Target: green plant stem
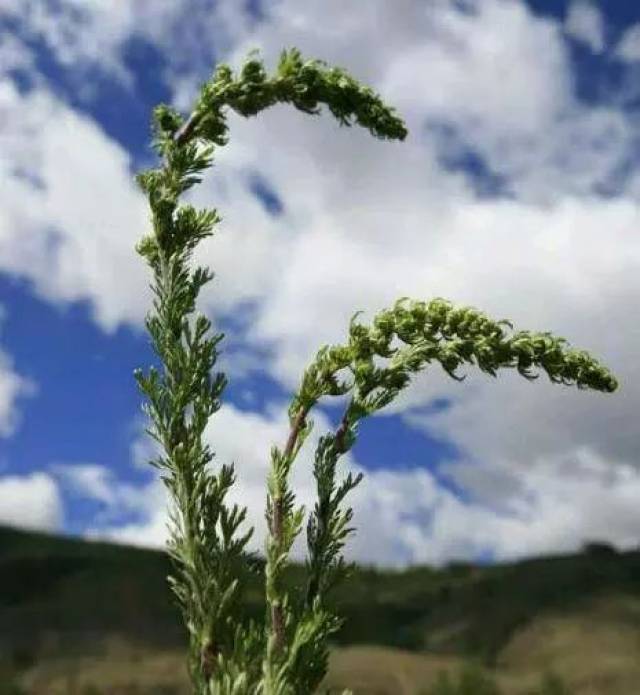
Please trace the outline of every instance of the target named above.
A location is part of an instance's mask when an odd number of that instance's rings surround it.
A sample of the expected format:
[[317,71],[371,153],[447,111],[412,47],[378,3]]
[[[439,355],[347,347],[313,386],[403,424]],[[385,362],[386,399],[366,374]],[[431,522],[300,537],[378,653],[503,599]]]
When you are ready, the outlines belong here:
[[179,146],[184,144],[189,141],[196,128],[196,127],[201,119],[201,114],[193,112],[175,134],[173,138],[175,144]]
[[[274,650],[275,654],[281,653],[284,645],[285,631],[284,616],[281,597],[282,593],[282,588],[275,584],[271,587],[273,596],[278,596],[279,600],[274,600],[271,606],[271,620],[274,639]],[[283,498],[281,494],[274,498],[270,529],[275,546],[282,552],[283,540]],[[287,459],[291,458],[299,433],[304,424],[309,408],[302,407],[297,415],[285,446],[283,457]]]

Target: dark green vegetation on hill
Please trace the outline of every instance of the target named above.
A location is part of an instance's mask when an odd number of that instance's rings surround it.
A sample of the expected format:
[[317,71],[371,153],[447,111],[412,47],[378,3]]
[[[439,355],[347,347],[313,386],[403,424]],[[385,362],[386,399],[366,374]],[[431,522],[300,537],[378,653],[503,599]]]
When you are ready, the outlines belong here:
[[[605,591],[640,596],[640,551],[619,553],[604,544],[590,544],[582,554],[531,559],[507,565],[480,567],[458,562],[440,570],[420,566],[401,572],[360,568],[332,596],[345,623],[335,643],[339,645],[379,645],[438,654],[475,657],[490,668],[515,631],[547,609],[560,614],[573,610],[584,600]],[[17,666],[27,666],[40,650],[89,655],[106,633],[117,633],[155,648],[182,648],[186,643],[179,613],[165,579],[171,568],[164,552],[52,536],[0,527],[0,656]],[[257,618],[264,615],[263,582],[259,575],[250,577],[246,612]],[[303,582],[304,568],[294,564],[286,573],[289,585]],[[46,634],[56,633],[55,646]]]

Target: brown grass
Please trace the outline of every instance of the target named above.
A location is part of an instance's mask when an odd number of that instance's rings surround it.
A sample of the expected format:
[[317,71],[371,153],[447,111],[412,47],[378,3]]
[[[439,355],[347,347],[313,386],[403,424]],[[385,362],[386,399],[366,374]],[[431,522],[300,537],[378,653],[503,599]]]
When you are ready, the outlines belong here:
[[83,695],[89,686],[94,686],[101,695],[159,695],[163,692],[179,695],[190,695],[190,691],[184,651],[152,651],[116,636],[111,636],[105,640],[103,652],[100,656],[50,659],[40,663],[28,672],[21,682],[30,695]]
[[[573,612],[542,615],[515,635],[500,655],[497,669],[492,673],[505,695],[529,695],[535,693],[543,672],[550,667],[565,680],[573,695],[638,695],[640,691],[640,598],[611,595],[586,602]],[[100,695],[189,694],[184,652],[175,651],[157,652],[113,636],[105,642],[103,652],[98,656],[69,659],[48,659],[30,670],[22,682],[31,695],[84,695],[83,690],[90,685],[98,686]],[[456,673],[463,663],[460,658],[414,653],[374,646],[353,646],[332,650],[330,657],[330,669],[322,686],[336,688],[352,688],[356,695],[419,695],[433,684],[440,670]]]
[[564,679],[575,695],[637,695],[640,691],[640,598],[610,595],[586,601],[582,607],[564,615],[548,614],[540,617],[514,637],[500,655],[498,664],[504,685],[530,679],[533,675],[551,667]]
[[434,683],[440,670],[457,672],[460,662],[460,658],[443,656],[414,654],[400,650],[375,646],[354,646],[335,650],[330,655],[329,673],[323,684],[324,687],[353,689],[355,695],[415,695],[417,687],[429,687]]

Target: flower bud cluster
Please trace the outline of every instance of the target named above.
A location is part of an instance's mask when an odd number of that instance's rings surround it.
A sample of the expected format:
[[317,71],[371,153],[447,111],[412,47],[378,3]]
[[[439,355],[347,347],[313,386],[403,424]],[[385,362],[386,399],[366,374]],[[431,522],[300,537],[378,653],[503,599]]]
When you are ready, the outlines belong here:
[[[348,345],[323,346],[304,375],[299,393],[295,396],[288,413],[292,420],[301,406],[309,407],[322,396],[344,395],[355,388],[360,400],[377,388],[382,388],[387,396],[368,409],[367,415],[389,403],[408,383],[410,374],[418,371],[432,361],[438,361],[452,378],[461,382],[465,377],[458,377],[454,372],[464,362],[477,364],[479,368],[495,377],[499,368],[515,368],[527,379],[539,378],[529,371],[534,365],[545,371],[552,382],[605,392],[614,392],[619,384],[610,371],[585,351],[565,348],[566,340],[544,332],[521,331],[508,336],[502,326],[514,327],[508,320],[495,321],[472,307],[455,308],[447,299],[435,298],[429,302],[413,301],[405,308],[406,298],[401,298],[391,309],[383,310],[373,320],[371,329],[354,321],[357,314],[351,319]],[[345,368],[349,368],[354,377],[351,383],[337,382],[335,374]],[[374,356],[392,359],[387,368],[375,367]],[[404,343],[404,347],[391,348],[394,336]]]

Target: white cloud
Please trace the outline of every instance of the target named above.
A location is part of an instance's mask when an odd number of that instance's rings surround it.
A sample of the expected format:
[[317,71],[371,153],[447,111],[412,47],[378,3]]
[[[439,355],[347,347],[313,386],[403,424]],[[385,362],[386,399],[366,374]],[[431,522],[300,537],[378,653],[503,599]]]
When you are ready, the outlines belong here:
[[32,71],[34,67],[34,60],[33,56],[25,44],[17,37],[4,31],[0,36],[0,64],[3,72],[19,69],[23,70]]
[[519,200],[535,205],[547,205],[568,195],[591,195],[599,184],[607,181],[627,155],[634,132],[631,122],[622,112],[602,106],[587,108],[575,99],[573,78],[566,45],[558,24],[546,19],[531,17],[521,3],[489,2],[481,5],[477,15],[459,15],[454,12],[438,14],[438,29],[429,41],[411,42],[394,56],[381,83],[381,90],[387,99],[415,121],[414,133],[427,121],[443,122],[452,128],[456,136],[453,147],[445,141],[441,144],[445,153],[463,146],[478,154],[492,172],[506,179],[508,187]]
[[0,135],[0,144],[5,155],[0,164],[0,173],[4,182],[0,200],[0,269],[11,274],[25,276],[34,282],[39,295],[55,303],[64,303],[83,298],[92,299],[97,321],[106,331],[113,331],[121,321],[142,322],[151,298],[146,269],[133,247],[149,223],[144,197],[136,188],[129,170],[129,156],[90,119],[75,112],[41,88],[22,96],[9,82],[0,83],[0,120],[5,124]]
[[[39,0],[4,0],[2,8],[3,16],[17,24],[19,33],[30,41],[42,43],[76,84],[81,97],[90,100],[96,94],[87,80],[95,80],[95,75],[89,71],[97,66],[134,93],[136,88],[134,76],[126,64],[123,48],[129,39],[134,38],[165,48],[166,66],[158,76],[160,80],[178,80],[183,73],[197,68],[207,70],[215,52],[224,52],[245,33],[251,22],[248,9],[238,5],[234,0],[220,0],[214,4],[191,0],[140,0],[114,3],[109,0],[65,0],[55,3],[44,3]],[[16,42],[9,38],[5,49],[10,57],[16,55]],[[4,70],[13,67],[5,64]]]
[[631,63],[640,61],[640,22],[626,29],[619,42],[614,53],[622,60]]
[[41,530],[56,531],[61,527],[63,515],[62,503],[56,482],[46,473],[37,472],[26,476],[19,476],[9,475],[0,477],[0,523],[6,524],[17,527]]
[[605,47],[603,18],[598,7],[588,0],[573,0],[569,8],[565,21],[565,30],[568,35],[585,44],[595,53],[601,53]]
[[90,5],[73,1],[57,3],[44,3],[37,0],[7,0],[3,5],[3,16],[17,23],[20,32],[27,40],[42,42],[64,68],[72,71],[85,69],[88,64],[99,64],[125,84],[131,86],[131,76],[119,59],[117,51],[122,41],[131,32],[131,12],[127,3],[111,4],[108,13],[105,3],[95,2]]
[[[348,506],[358,507],[354,521],[357,532],[346,545],[349,558],[401,566],[412,560],[415,526],[403,511],[427,513],[433,503],[443,497],[429,473],[422,471],[403,473],[380,471],[365,474],[365,479],[345,501]],[[267,473],[270,465],[269,452],[273,444],[283,448],[288,432],[286,407],[282,404],[265,416],[243,413],[232,406],[223,406],[209,424],[205,433],[205,440],[216,454],[212,464],[214,471],[223,463],[235,462],[237,482],[227,496],[227,503],[248,506],[247,520],[241,530],[255,529],[249,548],[263,553],[267,527],[264,518]],[[144,512],[142,521],[123,525],[94,524],[86,532],[87,537],[145,546],[163,547],[168,536],[166,528],[168,498],[159,479],[135,491],[127,485],[113,480],[105,468],[100,474],[95,466],[70,467],[76,492],[83,490],[88,497],[105,501],[119,511],[136,509]],[[314,430],[294,465],[291,482],[296,495],[296,505],[303,504],[310,512],[316,499],[315,484],[312,474],[313,456],[319,437],[329,429],[329,423],[323,413],[314,414]],[[341,459],[338,468],[338,483],[349,470],[355,474],[363,469],[354,463],[351,453]],[[306,551],[306,537],[304,531],[293,547],[292,558],[302,562]],[[425,555],[438,561],[443,550],[437,539],[432,549]],[[94,482],[97,473],[100,480],[110,479],[110,494]],[[125,488],[129,494],[125,502],[115,502]],[[373,535],[377,539],[376,547],[372,548],[370,540]],[[58,472],[70,479],[60,466]]]
[[[640,483],[640,472],[628,465],[613,466],[584,447],[565,455],[543,458],[527,469],[515,470],[506,456],[490,464],[465,460],[450,463],[445,470],[459,483],[472,489],[477,500],[466,505],[439,484],[428,471],[417,469],[365,471],[354,459],[352,451],[339,460],[337,481],[349,472],[365,472],[363,482],[347,497],[345,504],[354,508],[353,526],[357,531],[347,542],[345,553],[348,560],[399,567],[415,563],[441,565],[455,558],[464,559],[490,548],[499,560],[511,560],[532,554],[577,551],[586,540],[607,539],[622,548],[636,547],[640,515],[635,504]],[[223,406],[206,428],[205,439],[216,455],[212,464],[215,471],[222,463],[235,463],[237,481],[227,496],[227,503],[248,507],[247,519],[241,531],[255,527],[248,549],[263,552],[266,527],[264,516],[266,482],[271,445],[283,446],[288,432],[284,403],[264,416],[243,413],[231,406]],[[159,479],[137,489],[113,480],[104,468],[101,477],[111,479],[109,495],[93,482],[94,468],[88,467],[84,489],[88,497],[108,501],[114,511],[133,510],[141,511],[141,521],[125,524],[108,524],[109,515],[86,530],[87,537],[161,548],[167,543],[167,507],[169,500]],[[313,455],[319,437],[331,428],[325,416],[321,412],[312,416],[316,426],[295,463],[291,479],[297,505],[304,504],[308,512],[316,501],[315,484],[312,475]],[[304,531],[293,546],[292,559],[302,562],[306,552]]]
[[[8,353],[0,349],[0,437],[9,437],[16,431],[20,424],[20,415],[17,405],[18,398],[34,396],[37,392],[38,388],[34,381],[17,373],[14,369],[12,359]],[[0,328],[7,317],[8,312],[5,306],[0,304]]]
[[[411,426],[444,436],[463,449],[463,460],[450,468],[483,502],[465,506],[425,472],[371,471],[353,495],[357,535],[348,545],[351,558],[384,563],[429,562],[492,547],[499,556],[567,548],[596,533],[626,544],[639,524],[629,506],[624,480],[634,490],[638,464],[634,414],[640,405],[635,362],[640,337],[629,311],[639,293],[638,196],[630,186],[604,201],[594,193],[626,159],[636,130],[626,114],[611,107],[588,107],[578,101],[561,24],[531,15],[523,3],[486,1],[465,15],[448,2],[393,5],[374,1],[356,9],[336,2],[278,3],[254,35],[245,33],[245,14],[238,4],[222,3],[230,52],[219,55],[235,67],[255,44],[271,71],[283,46],[299,45],[305,57],[319,57],[344,68],[380,93],[406,120],[410,133],[405,143],[379,142],[360,128],[340,129],[327,111],[313,119],[282,104],[250,120],[229,113],[230,145],[216,153],[215,166],[189,200],[197,205],[218,207],[223,220],[214,237],[200,247],[195,261],[212,266],[217,278],[203,291],[201,308],[210,316],[236,312],[240,301],[256,301],[238,373],[262,367],[290,390],[297,388],[302,371],[322,344],[345,341],[349,317],[364,308],[363,322],[404,294],[421,300],[441,295],[514,322],[517,329],[551,330],[602,359],[622,381],[620,393],[594,394],[502,372],[496,382],[472,367],[464,384],[453,382],[437,367],[427,370],[385,413],[400,413]],[[131,184],[127,155],[94,125],[41,90],[24,97],[5,84],[0,101],[9,135],[0,136],[6,157],[0,224],[0,266],[7,272],[31,276],[42,295],[60,303],[85,296],[93,301],[97,322],[107,331],[123,320],[140,329],[150,301],[147,270],[131,247],[148,226],[144,201]],[[265,417],[225,406],[213,417],[206,435],[222,461],[237,460],[239,481],[237,501],[247,504],[261,549],[266,474],[270,444],[285,442],[286,403]],[[81,480],[87,495],[100,496],[114,510],[148,502],[144,520],[115,529],[106,517],[90,531],[141,543],[163,544],[166,500],[159,484],[134,490],[94,470]],[[445,170],[438,156],[444,144],[423,128],[428,121],[447,123],[512,189],[514,201],[478,200],[466,175]],[[271,219],[246,189],[246,172],[257,168],[284,200],[285,215]],[[175,64],[169,77],[184,108],[211,67],[180,74]],[[292,480],[304,503],[314,502],[310,460],[302,459]],[[168,41],[175,11],[163,10],[148,31],[171,58]],[[585,473],[580,485],[570,477],[589,461],[604,462],[617,477],[607,484],[598,473]],[[436,415],[420,415],[420,406],[443,395],[453,400],[452,408]],[[46,183],[43,191],[9,171],[23,167]],[[48,247],[47,224],[60,234],[57,251]],[[144,462],[149,450],[136,443],[132,457]],[[599,515],[589,513],[597,494]],[[327,422],[316,415],[319,433]],[[271,351],[257,358],[257,346]]]
[[[509,460],[505,457],[490,464],[463,465],[457,470],[453,467],[454,477],[459,482],[470,484],[481,500],[490,502],[497,512],[495,516],[483,509],[481,527],[471,523],[464,536],[470,540],[478,536],[497,550],[497,558],[509,560],[525,556],[556,552],[575,552],[587,540],[606,540],[625,550],[637,548],[640,519],[636,506],[640,485],[640,474],[635,467],[623,464],[614,465],[586,447],[578,447],[565,453],[544,458],[528,470],[516,474]],[[497,498],[501,491],[500,476],[491,478],[491,473],[502,474],[503,478],[514,477],[521,487],[517,495],[506,495],[504,500]],[[436,515],[437,522],[450,533],[456,522],[445,515]],[[467,523],[475,515],[464,512],[463,523]]]
[[[142,486],[120,481],[108,467],[93,463],[54,463],[49,466],[49,470],[61,488],[74,497],[94,500],[101,503],[101,507],[84,535],[91,538],[101,536],[95,532],[95,528],[103,528],[117,523],[118,531],[124,532],[121,519],[123,514],[146,519],[159,513],[163,514],[169,500],[166,496],[159,480],[154,480]],[[161,545],[153,535],[146,534],[143,539],[150,545]]]
[[79,492],[91,498],[107,504],[114,504],[116,494],[109,480],[109,470],[97,464],[52,464],[51,470],[59,476],[66,487],[75,492]]
[[0,350],[0,436],[9,438],[16,430],[20,423],[20,416],[16,406],[18,398],[37,394],[37,387],[34,381],[24,377],[15,372],[11,358],[4,352]]

